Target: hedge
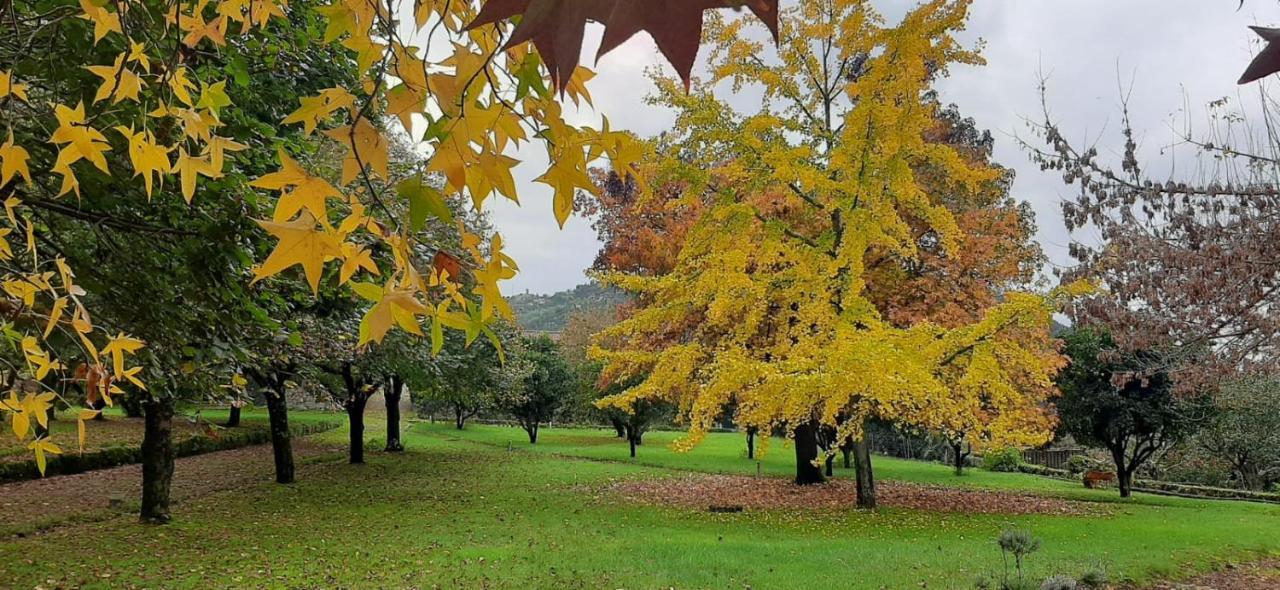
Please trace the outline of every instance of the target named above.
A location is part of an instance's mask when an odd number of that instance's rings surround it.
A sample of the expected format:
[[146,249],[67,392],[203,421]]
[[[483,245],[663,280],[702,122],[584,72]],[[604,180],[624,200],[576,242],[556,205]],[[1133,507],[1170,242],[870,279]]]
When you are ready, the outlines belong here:
[[[140,446],[125,447],[111,447],[84,453],[68,453],[50,456],[47,463],[45,476],[68,475],[138,463],[142,460]],[[270,430],[265,426],[258,428],[244,428],[224,431],[216,438],[201,434],[174,442],[175,457],[186,457],[266,443],[270,441]],[[37,479],[41,477],[34,460],[0,463],[0,483]],[[305,436],[333,429],[341,425],[336,421],[319,421],[291,425],[292,436]]]
[[[1240,500],[1273,503],[1280,503],[1280,493],[1224,488],[1150,480],[1134,480],[1133,491],[1162,495],[1201,499],[1215,499]],[[1078,482],[1082,481],[1080,476],[1073,475],[1069,471],[1030,464],[1023,464],[1018,467],[1020,472]]]

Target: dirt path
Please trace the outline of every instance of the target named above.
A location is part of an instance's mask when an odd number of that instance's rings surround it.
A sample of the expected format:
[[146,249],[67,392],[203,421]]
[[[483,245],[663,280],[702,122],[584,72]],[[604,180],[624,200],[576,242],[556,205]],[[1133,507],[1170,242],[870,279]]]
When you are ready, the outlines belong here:
[[1280,587],[1280,559],[1272,559],[1248,564],[1236,565],[1186,581],[1177,583],[1160,583],[1152,586],[1147,590],[1274,590]]
[[[116,516],[123,510],[136,510],[141,486],[141,468],[139,464],[72,475],[0,485],[0,537],[28,534],[63,524],[100,520]],[[212,493],[272,480],[274,469],[270,445],[257,445],[233,450],[210,453],[176,460],[172,497],[176,504]],[[342,450],[318,444],[305,439],[294,439],[293,450],[300,469],[305,469],[305,460]],[[113,498],[118,503],[116,508],[111,507]]]

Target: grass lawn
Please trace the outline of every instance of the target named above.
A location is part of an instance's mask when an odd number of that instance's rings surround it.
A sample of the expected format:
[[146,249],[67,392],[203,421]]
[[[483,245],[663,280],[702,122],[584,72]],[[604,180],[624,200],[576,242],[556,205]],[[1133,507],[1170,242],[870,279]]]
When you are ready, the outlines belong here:
[[[407,454],[368,453],[366,465],[326,464],[293,486],[262,485],[206,496],[176,507],[176,523],[160,528],[137,525],[130,516],[0,542],[0,587],[299,588],[867,588],[969,588],[980,573],[998,571],[1001,559],[991,539],[1006,525],[1027,527],[1044,540],[1044,548],[1030,560],[1036,574],[1075,573],[1100,562],[1114,577],[1144,580],[1205,569],[1225,560],[1280,552],[1280,507],[1239,502],[1189,500],[1143,496],[1121,503],[1107,493],[1079,490],[1068,483],[1019,474],[974,473],[957,481],[944,466],[878,459],[880,478],[1006,489],[1111,501],[1109,516],[996,516],[902,510],[768,511],[725,514],[632,504],[597,491],[615,479],[667,477],[690,471],[738,471],[755,474],[756,465],[743,457],[739,435],[715,435],[691,454],[677,455],[663,445],[675,435],[652,432],[634,462],[628,459],[626,446],[604,431],[546,429],[532,451],[518,428],[472,426],[460,433],[445,425],[418,424],[406,430]],[[760,470],[779,475],[791,473],[788,450],[775,442]],[[347,435],[340,429],[317,436],[319,440],[341,444]],[[371,425],[369,439],[382,436]]]

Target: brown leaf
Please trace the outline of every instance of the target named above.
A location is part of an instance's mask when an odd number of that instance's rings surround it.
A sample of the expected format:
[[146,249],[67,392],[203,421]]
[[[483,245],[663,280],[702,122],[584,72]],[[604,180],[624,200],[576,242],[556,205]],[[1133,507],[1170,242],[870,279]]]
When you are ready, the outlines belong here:
[[605,24],[605,35],[596,59],[614,49],[641,31],[649,33],[666,59],[674,66],[687,87],[700,44],[704,10],[747,6],[770,29],[776,40],[778,33],[778,0],[652,0],[645,2],[610,0],[489,0],[468,29],[522,16],[506,46],[532,41],[550,71],[555,85],[563,90],[578,64],[587,20]]
[[1280,71],[1280,29],[1251,26],[1254,31],[1267,42],[1267,46],[1255,57],[1239,80],[1238,84],[1247,84]]

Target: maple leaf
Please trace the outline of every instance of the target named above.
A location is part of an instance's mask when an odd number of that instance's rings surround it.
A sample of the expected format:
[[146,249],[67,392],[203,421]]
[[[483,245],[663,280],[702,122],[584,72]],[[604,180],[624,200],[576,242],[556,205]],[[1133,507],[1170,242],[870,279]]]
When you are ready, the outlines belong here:
[[208,140],[206,148],[210,159],[209,164],[209,171],[214,178],[218,178],[222,176],[222,170],[225,164],[225,152],[232,152],[243,151],[249,147],[225,137],[217,136],[213,136]]
[[190,204],[194,197],[198,176],[203,175],[209,177],[214,177],[214,173],[210,167],[210,158],[206,155],[195,157],[190,156],[184,147],[180,147],[178,157],[172,168],[179,176],[181,191],[185,201]]
[[186,77],[187,68],[183,66],[175,69],[172,75],[169,79],[168,83],[174,95],[179,101],[188,106],[193,106],[193,99],[190,93],[196,90],[196,85]]
[[119,376],[125,373],[124,363],[125,361],[125,355],[134,353],[143,348],[145,344],[142,340],[132,337],[120,332],[116,336],[109,339],[108,344],[101,349],[101,354],[111,355],[113,374]]
[[313,293],[317,293],[325,261],[330,258],[342,257],[342,249],[336,237],[322,228],[318,231],[317,218],[307,211],[302,211],[295,220],[284,223],[261,220],[256,221],[263,229],[279,240],[277,246],[263,263],[255,271],[254,283],[277,274],[295,265],[301,265]]
[[27,85],[14,82],[10,71],[6,71],[0,70],[0,98],[4,98],[10,96],[23,100],[24,102],[28,100],[27,93]]
[[161,175],[169,173],[172,169],[168,156],[170,148],[156,144],[150,132],[148,131],[134,133],[131,127],[117,126],[115,129],[126,138],[130,160],[135,172],[134,176],[142,175],[144,179],[145,191],[149,199],[152,194],[153,180],[152,175]]
[[203,39],[208,39],[216,46],[221,47],[226,45],[225,37],[226,23],[225,17],[220,16],[207,23],[198,12],[195,14],[189,15],[185,18],[180,19],[180,28],[188,33],[183,40],[183,44],[189,48],[194,48]]
[[212,113],[216,118],[220,109],[224,107],[230,106],[232,102],[225,92],[225,87],[226,81],[224,80],[207,86],[202,83],[202,88],[200,97],[194,108],[201,108],[206,109]]
[[554,189],[553,206],[555,216],[562,229],[573,211],[574,198],[578,189],[583,189],[593,194],[598,190],[584,169],[562,158],[555,160],[549,170],[534,181],[550,185]]
[[1266,41],[1266,46],[1252,61],[1238,81],[1240,85],[1247,84],[1280,71],[1280,29],[1255,26],[1249,27]]
[[86,421],[94,419],[102,413],[98,410],[88,409],[81,409],[77,415],[78,446],[81,452],[84,452],[86,437]]
[[46,437],[41,437],[28,444],[28,448],[34,451],[37,467],[41,474],[44,475],[46,470],[47,460],[46,454],[61,454],[61,449]]
[[577,66],[587,21],[591,20],[604,24],[605,33],[596,59],[617,47],[640,31],[649,32],[661,52],[676,69],[687,86],[700,42],[704,11],[710,9],[747,7],[768,26],[776,40],[778,33],[778,0],[650,0],[643,2],[631,0],[488,0],[474,20],[468,25],[468,29],[521,16],[521,20],[512,31],[505,48],[531,41],[537,49],[558,88],[566,89]]
[[21,175],[29,186],[32,182],[27,162],[29,158],[29,154],[23,147],[15,145],[12,130],[10,130],[8,140],[0,146],[0,187],[4,186],[16,175]]
[[431,310],[416,298],[414,290],[396,287],[390,283],[382,287],[367,283],[361,283],[353,286],[361,296],[375,303],[366,314],[360,323],[358,347],[370,342],[381,342],[394,324],[415,335],[422,335],[416,316],[428,314]]
[[94,41],[95,45],[110,32],[122,33],[119,16],[103,7],[94,4],[92,0],[78,0],[82,11],[80,18],[94,22]]
[[355,180],[366,165],[374,173],[384,179],[388,177],[388,144],[381,134],[366,118],[360,118],[354,126],[348,125],[325,131],[326,135],[344,145],[348,151],[343,163],[342,183],[347,184]]
[[285,118],[281,123],[286,124],[300,122],[304,124],[304,135],[310,135],[321,120],[330,117],[338,108],[350,108],[354,105],[355,97],[346,90],[341,88],[330,88],[313,97],[303,97],[299,99],[300,107]]
[[362,268],[374,275],[379,275],[380,271],[372,257],[371,250],[349,243],[342,243],[343,261],[340,271],[340,284],[346,284],[354,274]]
[[426,100],[424,95],[414,87],[407,84],[401,84],[389,90],[386,94],[387,107],[386,113],[399,119],[406,132],[412,134],[412,115],[423,111]]
[[93,102],[96,103],[112,97],[112,105],[126,99],[138,101],[143,82],[140,77],[125,66],[126,53],[121,53],[116,58],[112,66],[96,65],[84,67],[103,80],[96,93]]
[[109,173],[108,165],[104,153],[110,149],[105,136],[97,130],[85,124],[85,112],[83,103],[78,103],[75,110],[60,104],[55,106],[55,116],[59,124],[49,140],[56,144],[71,144],[61,149],[53,170],[66,175],[70,174],[69,165],[81,159],[87,159],[102,171]]
[[281,149],[277,151],[281,162],[281,170],[270,173],[250,183],[254,187],[284,191],[273,214],[273,221],[280,222],[290,219],[299,211],[304,209],[308,210],[318,219],[327,219],[326,199],[331,198],[342,199],[342,194],[325,180],[311,175]]

